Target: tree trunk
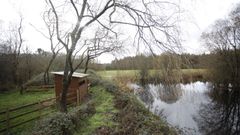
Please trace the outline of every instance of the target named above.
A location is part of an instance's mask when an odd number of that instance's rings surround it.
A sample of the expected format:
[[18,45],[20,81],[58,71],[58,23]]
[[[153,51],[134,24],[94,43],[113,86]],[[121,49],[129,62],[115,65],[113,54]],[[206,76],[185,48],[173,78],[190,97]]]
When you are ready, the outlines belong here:
[[45,85],[49,84],[49,70],[56,56],[56,54],[53,54],[53,55],[47,66],[47,67],[44,73],[44,83]]
[[70,67],[71,55],[68,55],[72,52],[68,52],[67,57],[65,62],[65,66],[63,78],[63,86],[60,102],[60,111],[66,113],[67,113],[67,95],[69,86],[71,82],[71,78],[73,73],[71,72],[70,71]]
[[68,76],[65,76],[65,72],[64,70],[63,83],[63,87],[61,95],[60,104],[60,110],[61,112],[65,112],[66,114],[67,110],[67,95],[68,89],[70,82],[69,84]]
[[86,60],[84,73],[87,73],[89,61],[90,61],[90,57],[88,56],[87,55],[87,60]]
[[17,63],[18,60],[16,54],[14,54],[12,61],[13,62],[12,65],[13,63],[12,74],[13,80],[15,85],[18,85],[18,76],[17,71],[18,73],[17,69],[18,71],[18,61]]
[[49,73],[50,65],[48,65],[44,73],[44,77],[43,75],[44,81],[44,85],[48,85],[49,83]]
[[63,84],[64,88],[63,87],[61,97],[60,104],[60,112],[65,112],[66,114],[67,110],[67,97],[68,85],[65,83]]
[[43,77],[44,81],[44,85],[50,84],[49,83],[49,82],[47,78],[48,78],[49,67],[48,66],[44,73]]

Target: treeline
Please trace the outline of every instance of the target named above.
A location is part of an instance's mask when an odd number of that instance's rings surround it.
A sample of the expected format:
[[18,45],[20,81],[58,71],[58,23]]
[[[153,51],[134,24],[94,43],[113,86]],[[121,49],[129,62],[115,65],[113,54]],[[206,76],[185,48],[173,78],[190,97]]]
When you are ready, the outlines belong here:
[[[0,45],[0,91],[5,91],[11,89],[16,86],[20,86],[19,87],[35,76],[45,71],[52,56],[52,53],[50,52],[45,51],[39,48],[36,52],[31,52],[27,49],[23,50],[22,53],[17,56],[17,54],[12,50],[9,47],[7,50],[5,45],[5,50],[3,45]],[[58,56],[54,60],[51,66],[49,71],[62,71],[64,67],[65,54],[63,54],[59,53]],[[97,69],[101,69],[102,65],[94,64],[93,60],[89,62],[88,66],[89,68],[97,70]],[[85,67],[79,67],[81,68],[79,69],[83,68]]]
[[[23,53],[18,56],[13,52],[15,51],[6,51],[2,49],[1,48],[0,57],[0,73],[1,71],[0,78],[0,82],[1,90],[6,90],[10,89],[15,86],[20,86],[24,83],[26,82],[34,76],[40,73],[44,72],[47,63],[51,57],[51,53],[40,51],[32,53],[26,49]],[[60,56],[55,60],[53,66],[50,68],[53,70],[60,70],[63,65],[62,61],[64,56]]]
[[173,61],[178,64],[178,68],[185,69],[189,68],[198,69],[207,68],[209,61],[214,54],[199,54],[201,55],[193,54],[186,54],[188,53],[182,54],[175,54],[167,52],[160,55],[154,56],[150,55],[146,55],[142,54],[130,57],[125,57],[121,59],[116,59],[111,62],[111,64],[107,65],[106,68],[108,70],[117,70],[115,69],[123,70],[127,70],[142,69],[143,67],[147,69],[159,69],[163,68],[159,65],[168,65],[169,62],[173,63]]

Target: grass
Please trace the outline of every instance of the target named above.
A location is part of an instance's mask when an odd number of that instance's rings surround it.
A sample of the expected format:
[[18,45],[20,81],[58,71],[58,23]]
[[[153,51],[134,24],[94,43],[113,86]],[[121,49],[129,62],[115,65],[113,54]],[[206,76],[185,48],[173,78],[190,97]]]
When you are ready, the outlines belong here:
[[85,123],[75,135],[88,135],[94,133],[94,131],[98,128],[102,126],[106,126],[107,127],[112,128],[117,125],[117,123],[113,121],[114,113],[117,113],[118,111],[114,106],[114,102],[113,100],[114,96],[110,93],[106,91],[103,87],[99,86],[97,86],[90,89],[90,94],[91,92],[93,102],[95,106],[96,112],[94,115],[86,119],[83,123]]
[[[80,135],[103,134],[109,134],[113,133],[122,134],[142,134],[146,133],[153,134],[160,134],[158,135],[165,134],[174,135],[176,134],[175,130],[171,128],[157,116],[154,115],[150,112],[139,102],[135,96],[116,92],[112,93],[107,92],[102,86],[97,86],[90,89],[90,91],[92,96],[91,100],[94,102],[96,113],[82,121],[83,125],[81,125],[79,130],[73,135]],[[99,127],[103,127],[109,131],[104,133],[99,132]]]
[[[5,111],[7,107],[8,108],[12,108],[17,107],[28,104],[36,102],[49,98],[54,97],[54,93],[53,89],[48,90],[50,91],[38,92],[31,92],[25,93],[22,95],[18,92],[20,91],[11,91],[3,93],[0,93],[0,111]],[[10,125],[14,125],[33,118],[38,117],[40,113],[38,112],[34,112],[30,114],[29,114],[10,120]],[[22,131],[26,129],[28,129],[33,126],[34,121],[28,123],[26,123],[10,130],[11,132],[12,133],[17,134],[21,134]],[[10,117],[13,117],[17,115],[37,109],[38,106],[30,106],[32,107],[27,107],[16,111],[10,112]],[[47,108],[42,111],[41,114],[43,114],[52,110],[51,108]],[[0,129],[6,127],[6,123],[0,123]],[[7,115],[3,114],[1,115],[0,116],[0,120],[3,120],[7,117],[5,116]]]
[[110,80],[118,76],[134,76],[140,71],[138,70],[105,70],[103,71],[98,71],[97,74],[105,79]]
[[181,70],[183,74],[189,74],[200,73],[204,73],[208,70],[206,69],[183,69]]
[[[139,71],[140,70],[107,70],[103,71],[99,71],[96,73],[104,79],[108,80],[112,80],[118,78],[122,78],[122,77],[126,79],[127,78],[132,78],[132,80],[136,79],[138,75]],[[207,80],[207,69],[181,69],[183,79],[186,79],[186,81],[189,81],[189,79],[196,78],[198,79],[200,77],[205,78],[203,79]],[[151,69],[150,71],[149,69],[149,75],[155,77],[153,76],[157,73],[161,73],[158,75],[162,75],[162,71],[160,70],[155,70]]]
[[[122,108],[116,108],[116,98],[121,99],[119,103],[121,104],[123,99],[127,97],[124,95],[117,95],[109,92],[101,86],[96,86],[91,88],[89,92],[90,92],[91,96],[90,101],[93,105],[96,111],[92,115],[88,115],[82,119],[80,126],[74,134],[75,135],[88,135],[96,133],[99,133],[99,128],[103,126],[105,130],[109,130],[111,133],[116,131],[120,132],[125,131],[126,126],[130,125],[134,127],[132,128],[139,128],[132,125],[135,122],[139,122],[143,127],[139,129],[139,132],[149,128],[148,130],[152,132],[156,130],[160,130],[158,127],[159,123],[161,125],[163,123],[158,121],[156,116],[150,115],[151,114],[147,109],[138,104],[134,102],[127,102],[129,101],[128,97],[126,102],[131,103]],[[1,94],[0,103],[6,107],[7,105],[16,106],[37,101],[41,99],[48,98],[54,96],[53,91],[43,92],[26,93],[23,95],[19,95],[19,93],[15,91],[16,92],[12,92]],[[29,128],[32,128],[35,122],[30,122],[14,129],[11,133],[16,134],[20,134],[25,131],[27,132]],[[29,119],[38,115],[38,113],[33,114],[25,116],[13,122],[20,122]],[[163,128],[168,133],[170,133],[169,128],[164,123],[161,127],[161,132]],[[127,129],[126,132],[130,132]],[[127,123],[131,122],[132,124]],[[48,111],[50,110],[45,110]],[[13,124],[15,123],[10,123]]]
[[[105,70],[101,71],[98,71],[97,74],[104,78],[111,78],[115,77],[119,75],[134,76],[140,71],[138,70]],[[206,72],[206,69],[181,69],[182,72],[186,74],[189,74],[199,72]],[[150,74],[154,74],[155,72],[156,71],[160,71],[162,70],[155,70],[151,69],[150,71],[149,69]]]
[[20,91],[11,91],[3,93],[0,93],[0,110],[3,110],[7,108],[10,108],[27,104],[29,103],[38,102],[38,101],[53,97],[54,97],[54,90],[52,89],[48,90],[50,91],[38,92],[31,92],[25,93],[22,95],[18,92]]

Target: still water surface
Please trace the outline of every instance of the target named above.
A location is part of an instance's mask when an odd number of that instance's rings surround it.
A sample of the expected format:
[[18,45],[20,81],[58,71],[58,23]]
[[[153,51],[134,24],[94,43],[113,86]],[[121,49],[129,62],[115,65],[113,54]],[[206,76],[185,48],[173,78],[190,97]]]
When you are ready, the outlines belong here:
[[155,114],[163,117],[169,124],[182,130],[184,135],[191,134],[197,134],[195,135],[201,134],[199,131],[198,125],[195,119],[199,114],[199,110],[201,105],[207,104],[211,102],[211,100],[207,93],[211,88],[211,83],[197,82],[186,84],[168,85],[168,86],[160,84],[156,85],[152,84],[149,84],[144,87],[136,84],[129,84],[130,88],[134,89],[134,93],[145,105],[151,111]]

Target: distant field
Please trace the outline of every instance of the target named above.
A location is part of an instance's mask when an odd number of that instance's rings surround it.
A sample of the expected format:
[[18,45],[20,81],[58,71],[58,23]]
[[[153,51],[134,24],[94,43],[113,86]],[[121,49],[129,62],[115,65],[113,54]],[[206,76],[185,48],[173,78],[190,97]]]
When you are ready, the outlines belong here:
[[187,74],[198,73],[206,73],[207,71],[207,69],[182,69],[182,73],[185,74],[183,73]]
[[114,78],[118,76],[134,76],[140,71],[138,70],[106,70],[102,71],[99,71],[96,73],[105,79],[109,79],[109,80]]
[[[99,71],[96,73],[105,79],[109,79],[110,80],[118,76],[136,76],[138,74],[139,70],[105,70],[103,71]],[[207,70],[205,69],[182,69],[182,73],[185,75],[203,74],[205,74]],[[149,71],[150,75],[155,74],[153,73],[157,71],[161,72],[161,70],[151,70]]]

